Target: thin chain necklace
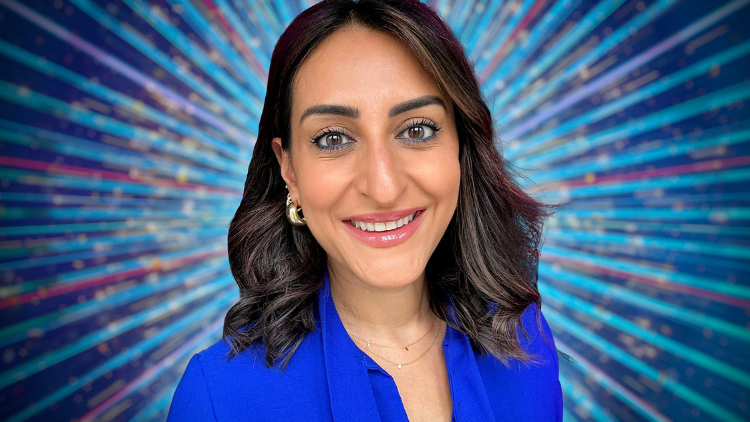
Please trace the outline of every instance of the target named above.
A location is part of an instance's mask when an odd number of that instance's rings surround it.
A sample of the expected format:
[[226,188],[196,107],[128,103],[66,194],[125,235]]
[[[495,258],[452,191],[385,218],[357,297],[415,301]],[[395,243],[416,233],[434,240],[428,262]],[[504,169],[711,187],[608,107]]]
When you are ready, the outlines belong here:
[[408,347],[413,345],[425,338],[427,334],[431,332],[432,328],[434,325],[434,320],[432,325],[420,338],[413,342],[403,347],[399,346],[395,346],[383,345],[375,343],[369,340],[367,340],[359,336],[345,327],[346,331],[353,336],[358,339],[365,343],[365,344],[368,349],[371,345],[381,347],[393,349],[402,349],[409,351]]
[[[440,327],[438,323],[438,328],[435,332],[435,334],[431,342],[429,347],[421,354],[416,358],[410,361],[402,363],[395,362],[388,359],[376,353],[372,349],[368,348],[371,343],[366,343],[367,352],[371,353],[375,356],[388,362],[400,369],[404,366],[415,362],[419,360],[429,352],[433,346],[440,330]],[[367,341],[355,336],[358,339],[363,342]]]

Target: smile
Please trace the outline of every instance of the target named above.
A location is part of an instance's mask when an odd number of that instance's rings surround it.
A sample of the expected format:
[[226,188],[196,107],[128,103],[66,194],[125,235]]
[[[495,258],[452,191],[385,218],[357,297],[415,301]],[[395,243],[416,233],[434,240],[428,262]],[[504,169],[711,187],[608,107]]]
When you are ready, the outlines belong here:
[[372,222],[363,222],[355,220],[350,220],[351,225],[363,231],[374,232],[382,232],[397,229],[409,224],[421,211],[417,211],[410,215],[394,221],[380,222],[370,223]]
[[[425,214],[426,209],[421,209],[415,211],[411,214],[401,218],[392,219],[385,221],[363,221],[355,219],[349,219],[342,222],[347,230],[358,240],[369,246],[379,248],[383,248],[396,246],[404,242],[414,234],[422,221]],[[370,215],[363,216],[369,220],[375,219]],[[396,215],[389,218],[398,217]]]

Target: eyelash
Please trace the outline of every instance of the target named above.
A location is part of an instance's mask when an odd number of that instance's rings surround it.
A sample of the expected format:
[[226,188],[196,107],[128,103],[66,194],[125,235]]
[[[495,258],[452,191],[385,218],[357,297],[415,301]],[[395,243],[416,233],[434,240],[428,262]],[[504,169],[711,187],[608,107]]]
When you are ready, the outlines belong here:
[[[420,138],[422,140],[416,140],[408,138],[397,138],[403,140],[408,143],[417,144],[428,142],[436,137],[441,128],[431,121],[424,118],[422,118],[418,121],[414,121],[410,123],[402,130],[398,133],[402,133],[411,129],[414,127],[425,126],[430,128],[433,132],[433,133],[430,137]],[[345,136],[351,139],[351,136],[344,130],[340,128],[327,127],[315,134],[311,139],[311,143],[315,144],[318,149],[330,151],[345,147],[348,143],[335,146],[322,147],[317,143],[324,137],[331,134],[336,134]]]

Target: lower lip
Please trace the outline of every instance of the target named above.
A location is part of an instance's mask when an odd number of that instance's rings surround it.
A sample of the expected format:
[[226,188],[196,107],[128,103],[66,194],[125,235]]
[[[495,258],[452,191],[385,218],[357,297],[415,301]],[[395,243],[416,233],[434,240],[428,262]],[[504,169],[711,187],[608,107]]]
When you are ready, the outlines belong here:
[[379,232],[374,232],[364,231],[352,226],[351,222],[347,221],[343,222],[349,231],[357,238],[363,242],[373,247],[383,248],[395,246],[405,242],[415,232],[421,221],[424,214],[425,210],[421,210],[410,223],[396,229]]

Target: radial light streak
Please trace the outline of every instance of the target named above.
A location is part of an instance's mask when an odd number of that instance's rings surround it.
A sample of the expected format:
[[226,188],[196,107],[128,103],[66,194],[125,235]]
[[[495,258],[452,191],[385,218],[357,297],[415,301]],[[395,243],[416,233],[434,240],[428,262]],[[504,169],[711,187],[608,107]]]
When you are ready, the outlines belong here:
[[[269,63],[276,40],[293,18],[312,3],[307,1],[203,0],[0,0],[0,281],[0,358],[0,419],[12,421],[73,419],[164,421],[175,387],[191,355],[217,342],[225,313],[238,297],[226,260],[226,230],[241,197],[262,111]],[[562,205],[548,221],[538,269],[544,312],[560,349],[575,361],[559,360],[566,421],[729,421],[750,419],[750,107],[750,13],[749,0],[601,0],[430,0],[466,48],[498,130],[494,144],[525,177],[516,183],[542,201]]]

